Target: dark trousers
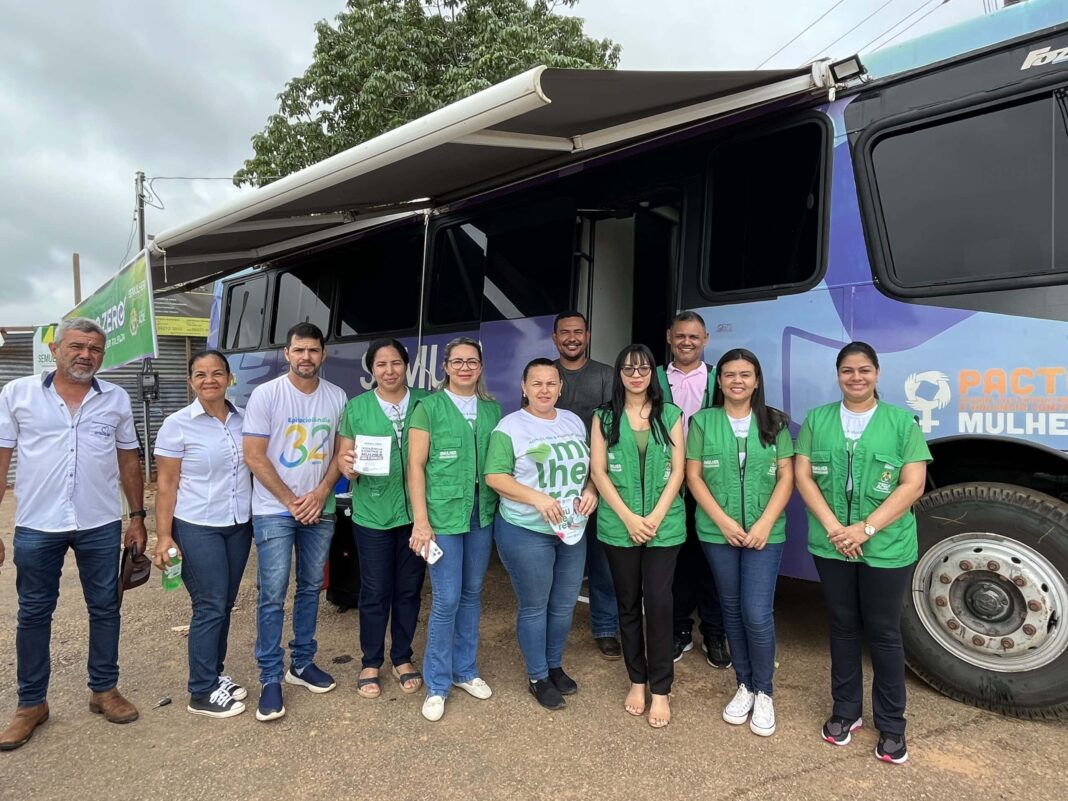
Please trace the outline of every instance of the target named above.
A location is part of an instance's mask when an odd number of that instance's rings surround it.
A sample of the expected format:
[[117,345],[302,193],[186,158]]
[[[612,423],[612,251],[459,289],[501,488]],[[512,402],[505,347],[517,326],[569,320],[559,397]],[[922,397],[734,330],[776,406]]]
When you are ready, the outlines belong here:
[[862,563],[814,557],[829,614],[833,710],[833,715],[853,719],[861,717],[863,697],[862,640],[868,644],[873,668],[872,704],[876,728],[885,735],[904,735],[906,698],[904,654],[900,630],[900,620],[905,594],[908,589],[912,568],[875,568]]
[[421,603],[421,593],[426,571],[426,562],[408,546],[412,527],[408,525],[386,530],[375,530],[353,524],[353,531],[358,548],[361,583],[359,602],[360,638],[363,668],[380,668],[384,660],[384,642],[388,621],[391,635],[390,659],[394,666],[412,662],[412,645]]
[[251,549],[252,527],[250,522],[228,526],[202,526],[173,518],[172,535],[182,554],[182,579],[191,599],[192,615],[187,643],[189,667],[188,692],[194,696],[207,696],[216,689],[219,677],[223,675],[232,611]]
[[[672,582],[681,546],[659,547],[642,546],[621,547],[604,544],[616,592],[623,656],[630,680],[634,684],[648,683],[652,693],[662,695],[670,693],[673,680]],[[642,618],[643,601],[645,616],[645,633]]]
[[118,651],[120,620],[117,587],[121,534],[121,522],[115,521],[95,528],[58,533],[41,531],[16,526],[13,545],[18,603],[16,642],[18,699],[19,707],[34,706],[45,702],[50,678],[50,642],[52,618],[59,597],[61,573],[67,549],[73,549],[89,617],[88,640],[89,690],[100,692],[115,688],[118,677]]
[[706,559],[696,532],[696,502],[689,493],[684,495],[687,538],[681,549],[676,565],[672,587],[674,627],[675,635],[691,636],[694,610],[698,612],[700,630],[703,637],[722,637],[725,632],[722,612],[714,578]]

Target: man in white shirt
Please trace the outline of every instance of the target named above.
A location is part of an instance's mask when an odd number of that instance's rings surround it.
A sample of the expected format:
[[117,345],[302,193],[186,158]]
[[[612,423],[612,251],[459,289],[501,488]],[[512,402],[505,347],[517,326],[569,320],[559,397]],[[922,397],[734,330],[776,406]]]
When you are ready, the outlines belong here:
[[[334,528],[335,501],[332,489],[340,477],[334,458],[338,426],[347,398],[342,389],[318,377],[325,355],[323,334],[314,324],[299,323],[289,330],[283,354],[289,368],[286,374],[254,389],[244,412],[243,447],[245,460],[254,476],[252,506],[259,584],[256,651],[262,692],[255,717],[263,722],[285,715],[281,680],[320,693],[330,692],[336,685],[333,678],[313,664],[317,646],[314,638],[321,586]],[[292,616],[293,638],[290,644],[291,668],[283,673],[284,653],[282,646],[283,614],[294,547],[297,553],[296,589]]]
[[[0,393],[0,475],[7,475],[14,448],[18,447],[14,549],[19,607],[16,639],[18,708],[10,725],[0,735],[0,750],[14,750],[29,741],[37,726],[48,720],[47,690],[49,685],[51,620],[58,600],[61,573],[67,549],[73,549],[89,614],[88,667],[91,711],[103,714],[110,722],[125,723],[138,719],[138,710],[117,691],[120,617],[117,590],[121,528],[120,481],[131,511],[125,542],[144,552],[147,538],[138,445],[129,398],[122,388],[94,377],[103,360],[106,336],[98,324],[82,317],[61,322],[51,347],[57,370],[42,376],[27,376],[8,383]],[[5,484],[0,482],[0,501],[5,493]],[[0,542],[0,565],[4,560],[4,548]]]

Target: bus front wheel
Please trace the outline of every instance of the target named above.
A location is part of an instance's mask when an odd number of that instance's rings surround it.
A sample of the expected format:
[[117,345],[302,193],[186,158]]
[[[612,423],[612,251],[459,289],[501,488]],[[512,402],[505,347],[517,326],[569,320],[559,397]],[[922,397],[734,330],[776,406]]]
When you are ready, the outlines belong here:
[[1068,505],[1044,494],[1008,484],[967,483],[944,487],[922,497],[915,507],[918,522],[919,554],[901,621],[908,666],[927,683],[949,697],[1012,716],[1028,718],[1068,718]]

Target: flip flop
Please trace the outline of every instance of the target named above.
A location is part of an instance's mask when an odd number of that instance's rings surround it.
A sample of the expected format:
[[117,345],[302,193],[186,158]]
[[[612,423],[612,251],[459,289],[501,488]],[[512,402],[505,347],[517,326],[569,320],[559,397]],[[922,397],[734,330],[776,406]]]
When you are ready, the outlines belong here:
[[[357,692],[361,697],[369,699],[379,698],[381,691],[380,678],[376,676],[357,679]],[[375,687],[376,691],[373,693],[364,689],[371,686]]]
[[[392,675],[399,681],[402,692],[409,694],[413,693],[419,690],[423,684],[421,672],[417,671],[408,672],[403,674],[399,673],[398,669],[394,666],[392,669]],[[406,686],[406,682],[413,680],[417,682],[413,687]]]

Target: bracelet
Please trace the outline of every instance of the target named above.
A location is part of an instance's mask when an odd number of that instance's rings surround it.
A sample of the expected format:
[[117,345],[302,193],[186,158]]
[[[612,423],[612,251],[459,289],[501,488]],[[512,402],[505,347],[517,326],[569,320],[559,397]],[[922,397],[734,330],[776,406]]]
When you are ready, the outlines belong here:
[[128,517],[130,519],[139,518],[143,519],[147,517],[147,512],[143,509],[141,510],[133,511],[129,512]]

